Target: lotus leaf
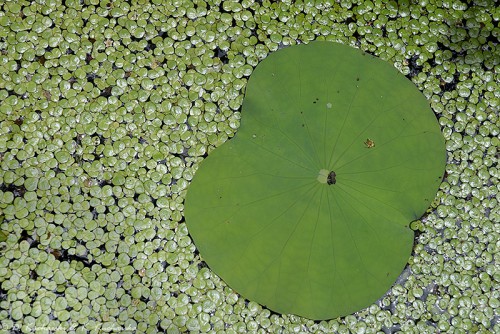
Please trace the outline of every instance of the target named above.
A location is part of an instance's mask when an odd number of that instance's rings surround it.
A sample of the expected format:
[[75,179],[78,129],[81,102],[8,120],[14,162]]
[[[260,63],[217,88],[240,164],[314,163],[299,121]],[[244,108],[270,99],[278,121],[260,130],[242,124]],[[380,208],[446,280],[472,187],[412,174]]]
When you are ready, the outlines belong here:
[[232,288],[246,298],[258,302],[279,313],[291,313],[313,319],[328,319],[352,313],[368,306],[382,296],[392,285],[405,266],[412,250],[414,235],[408,224],[423,215],[434,198],[443,175],[446,158],[444,140],[436,119],[425,98],[413,84],[388,63],[351,47],[329,42],[315,42],[305,45],[288,47],[271,54],[258,65],[249,79],[243,104],[241,126],[234,138],[213,151],[202,163],[189,187],[185,203],[185,218],[190,233],[200,253],[210,267]]

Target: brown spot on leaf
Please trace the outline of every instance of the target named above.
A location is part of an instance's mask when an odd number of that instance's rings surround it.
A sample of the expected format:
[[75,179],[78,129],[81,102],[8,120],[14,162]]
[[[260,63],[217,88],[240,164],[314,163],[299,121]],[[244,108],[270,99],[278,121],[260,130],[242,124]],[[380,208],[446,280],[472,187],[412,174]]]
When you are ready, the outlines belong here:
[[327,180],[327,184],[330,185],[335,184],[336,182],[336,173],[332,171],[328,174]]

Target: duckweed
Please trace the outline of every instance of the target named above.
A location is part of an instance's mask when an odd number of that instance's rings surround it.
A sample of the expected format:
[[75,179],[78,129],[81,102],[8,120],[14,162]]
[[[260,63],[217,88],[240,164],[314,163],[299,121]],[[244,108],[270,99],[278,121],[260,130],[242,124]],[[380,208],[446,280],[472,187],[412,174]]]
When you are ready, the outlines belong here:
[[[0,329],[5,332],[78,333],[106,331],[131,333],[164,331],[168,333],[199,332],[302,333],[396,332],[416,333],[453,332],[500,332],[498,313],[499,299],[498,246],[500,213],[498,207],[499,85],[498,12],[493,1],[460,2],[444,1],[303,1],[175,1],[169,4],[159,1],[46,1],[37,3],[6,1],[0,16],[0,294]],[[317,323],[291,315],[273,314],[263,306],[244,300],[208,269],[191,241],[182,217],[185,192],[201,161],[216,147],[233,137],[239,126],[241,104],[248,77],[260,60],[279,48],[321,39],[334,41],[358,47],[391,63],[414,82],[429,100],[445,136],[448,156],[446,172],[433,208],[414,225],[418,231],[411,260],[396,284],[376,304],[353,315]]]

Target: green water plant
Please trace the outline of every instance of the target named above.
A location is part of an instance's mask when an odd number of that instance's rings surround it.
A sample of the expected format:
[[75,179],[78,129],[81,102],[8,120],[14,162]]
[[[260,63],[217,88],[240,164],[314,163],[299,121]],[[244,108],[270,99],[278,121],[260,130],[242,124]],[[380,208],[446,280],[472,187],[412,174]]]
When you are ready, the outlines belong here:
[[[104,0],[28,1],[4,0],[0,6],[0,332],[15,333],[183,333],[188,332],[261,333],[432,333],[441,332],[500,333],[498,311],[500,295],[499,251],[500,225],[498,154],[499,141],[500,61],[498,44],[500,12],[493,0],[462,2],[425,0],[419,1],[335,1],[203,0],[188,1]],[[190,237],[183,218],[186,188],[203,158],[239,131],[243,92],[256,65],[277,49],[314,40],[328,40],[356,47],[391,63],[420,89],[439,118],[448,153],[446,172],[430,212],[411,226],[419,230],[408,265],[384,298],[355,314],[326,321],[314,321],[293,315],[275,313],[253,301],[247,301],[204,264]]]
[[432,201],[442,180],[446,158],[444,140],[437,121],[425,98],[413,84],[388,63],[350,47],[330,42],[314,42],[307,45],[289,47],[272,54],[258,65],[248,83],[242,109],[241,127],[234,139],[212,152],[201,165],[188,189],[185,205],[185,215],[189,230],[202,256],[211,268],[239,293],[280,313],[291,313],[313,319],[328,319],[352,313],[368,306],[382,296],[395,281],[408,261],[413,246],[414,234],[408,225],[423,215]]

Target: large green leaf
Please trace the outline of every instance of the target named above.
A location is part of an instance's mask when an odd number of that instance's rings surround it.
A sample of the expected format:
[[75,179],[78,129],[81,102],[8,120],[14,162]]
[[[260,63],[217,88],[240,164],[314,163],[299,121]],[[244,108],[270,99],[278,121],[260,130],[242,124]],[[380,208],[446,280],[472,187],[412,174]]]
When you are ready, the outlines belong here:
[[189,188],[185,204],[185,216],[191,236],[207,264],[242,296],[260,303],[279,313],[291,313],[314,319],[326,319],[349,314],[366,307],[379,298],[389,289],[407,263],[413,244],[413,233],[408,224],[422,215],[433,199],[442,178],[446,158],[443,138],[435,117],[426,100],[414,85],[389,64],[353,48],[328,42],[316,42],[306,45],[289,47],[272,54],[259,64],[249,80],[243,105],[241,126],[234,138],[212,152],[202,164]]

